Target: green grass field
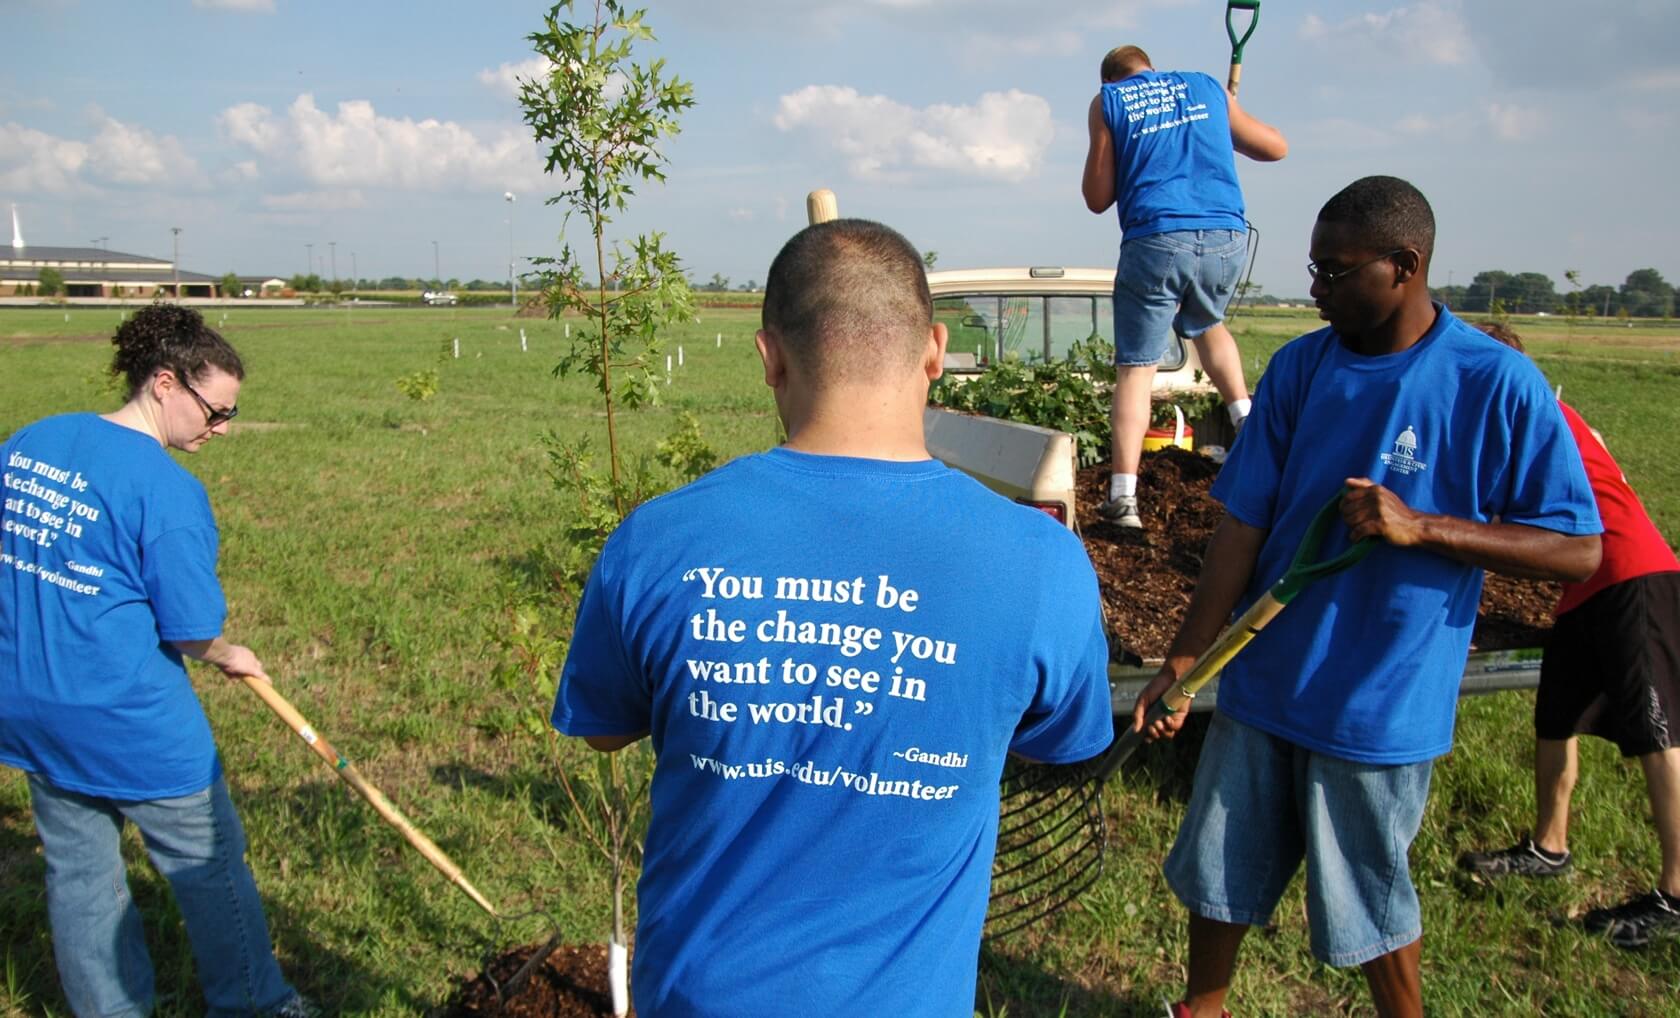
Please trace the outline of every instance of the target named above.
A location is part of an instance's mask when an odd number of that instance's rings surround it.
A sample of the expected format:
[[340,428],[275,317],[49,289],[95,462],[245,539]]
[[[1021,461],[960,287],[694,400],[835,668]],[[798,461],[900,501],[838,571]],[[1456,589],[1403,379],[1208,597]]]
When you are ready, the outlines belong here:
[[[554,773],[588,752],[545,734],[553,684],[529,612],[561,610],[542,591],[572,509],[549,480],[544,434],[605,436],[589,384],[550,375],[564,344],[562,323],[510,319],[504,309],[234,310],[224,328],[250,369],[232,435],[183,460],[207,485],[220,522],[231,637],[254,647],[284,693],[507,911],[543,908],[574,941],[604,941],[610,919],[606,870],[585,848]],[[1578,931],[1566,917],[1652,884],[1658,859],[1639,773],[1603,744],[1583,746],[1572,879],[1540,886],[1472,884],[1452,868],[1459,850],[1509,841],[1531,822],[1529,695],[1503,694],[1464,703],[1454,752],[1442,760],[1413,863],[1425,906],[1425,1003],[1430,1014],[1679,1015],[1680,940],[1626,954]],[[282,962],[300,987],[341,1015],[424,1014],[495,951],[549,934],[544,918],[495,925],[410,851],[244,688],[198,671]],[[1075,911],[986,951],[976,1009],[992,1015],[1154,1015],[1182,989],[1186,923],[1158,872],[1183,810],[1196,739],[1150,752],[1111,783],[1106,803],[1113,838],[1105,876]],[[1680,432],[1680,329],[1600,327],[1551,319],[1516,323],[1551,381],[1601,430],[1668,536],[1680,536],[1680,479],[1668,438]],[[780,433],[751,342],[757,310],[701,308],[701,321],[673,331],[665,345],[684,354],[658,407],[625,416],[622,441],[644,456],[689,411],[707,440],[725,458],[772,445]],[[117,311],[0,310],[0,437],[42,415],[116,405],[102,378]],[[63,1015],[45,917],[42,867],[21,774],[0,770],[0,1015]],[[1232,1001],[1242,1015],[1367,1012],[1362,979],[1310,960],[1298,883],[1269,930],[1249,938]],[[166,891],[131,835],[131,882],[146,916],[164,1016],[201,1014],[188,948]],[[1316,326],[1307,314],[1250,313],[1234,323],[1245,353],[1260,366],[1286,338]],[[437,368],[437,396],[418,403],[397,390],[397,377]]]

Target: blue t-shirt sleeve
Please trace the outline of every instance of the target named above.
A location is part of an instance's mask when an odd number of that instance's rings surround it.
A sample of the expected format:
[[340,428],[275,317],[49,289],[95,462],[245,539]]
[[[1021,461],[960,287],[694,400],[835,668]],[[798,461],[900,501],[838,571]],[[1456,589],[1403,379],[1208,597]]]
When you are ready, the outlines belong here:
[[1524,524],[1572,535],[1591,535],[1603,531],[1596,504],[1577,446],[1554,397],[1536,368],[1531,376],[1521,379],[1514,396],[1518,405],[1512,419],[1508,453],[1501,464],[1505,477],[1492,488],[1499,503],[1486,508],[1488,516],[1498,516],[1503,522]]
[[218,537],[214,525],[197,524],[168,530],[151,539],[141,550],[141,575],[161,639],[169,642],[213,639],[222,633],[227,614],[226,603],[216,572]]
[[620,593],[610,562],[614,548],[610,541],[591,571],[577,615],[574,631],[561,674],[550,723],[560,732],[570,735],[627,735],[650,730],[652,714],[652,687],[624,646],[622,621],[619,617]]
[[1011,741],[1010,750],[1033,760],[1051,763],[1073,763],[1094,757],[1108,747],[1114,735],[1111,699],[1107,679],[1108,650],[1095,574],[1088,560],[1081,554],[1064,572],[1076,594],[1071,600],[1072,609],[1054,618],[1033,658],[1038,669],[1035,694]]

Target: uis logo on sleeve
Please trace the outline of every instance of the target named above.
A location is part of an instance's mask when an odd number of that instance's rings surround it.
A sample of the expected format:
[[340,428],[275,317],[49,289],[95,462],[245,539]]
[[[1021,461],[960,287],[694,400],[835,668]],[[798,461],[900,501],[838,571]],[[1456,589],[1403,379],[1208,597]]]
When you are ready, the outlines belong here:
[[1381,462],[1391,471],[1404,475],[1409,475],[1427,469],[1427,464],[1416,458],[1419,444],[1418,436],[1413,426],[1408,425],[1393,441],[1391,450],[1380,455]]

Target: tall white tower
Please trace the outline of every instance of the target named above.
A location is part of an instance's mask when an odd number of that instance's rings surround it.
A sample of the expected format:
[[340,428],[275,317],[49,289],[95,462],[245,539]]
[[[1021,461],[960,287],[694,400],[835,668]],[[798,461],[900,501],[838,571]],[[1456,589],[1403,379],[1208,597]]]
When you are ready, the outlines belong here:
[[12,230],[12,248],[21,249],[25,247],[21,232],[16,204],[14,202],[11,206]]

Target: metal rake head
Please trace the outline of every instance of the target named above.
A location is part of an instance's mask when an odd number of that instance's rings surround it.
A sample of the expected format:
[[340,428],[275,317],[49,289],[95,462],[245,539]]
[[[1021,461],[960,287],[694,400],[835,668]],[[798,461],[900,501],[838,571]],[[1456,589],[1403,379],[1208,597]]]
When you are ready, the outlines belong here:
[[998,843],[993,865],[992,889],[984,933],[986,940],[1001,938],[1049,917],[1085,892],[1100,876],[1106,836],[1101,797],[1104,776],[1100,758],[1071,765],[1043,764],[1010,759],[1002,778]]

